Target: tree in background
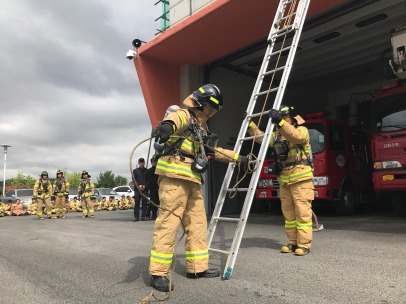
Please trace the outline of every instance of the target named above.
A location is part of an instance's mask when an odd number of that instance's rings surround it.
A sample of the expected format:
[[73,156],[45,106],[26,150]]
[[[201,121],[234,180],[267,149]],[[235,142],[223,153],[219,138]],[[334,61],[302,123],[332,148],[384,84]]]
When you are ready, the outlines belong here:
[[105,171],[104,173],[100,172],[99,176],[97,178],[97,187],[102,188],[112,188],[123,185],[127,185],[128,181],[127,178],[124,177],[120,175],[115,176],[115,174],[110,171]]
[[16,177],[6,180],[5,185],[6,183],[6,190],[17,189],[21,189],[25,188],[32,189],[34,186],[36,179],[35,179],[29,175],[24,175],[24,173],[22,172],[18,172]]
[[81,179],[81,174],[82,173],[78,172],[67,173],[66,168],[62,170],[64,173],[65,178],[69,181],[70,187],[70,189],[78,189],[80,185]]
[[104,173],[100,172],[99,176],[97,178],[97,187],[104,188],[111,188],[115,187],[115,174],[110,171],[105,171]]
[[125,185],[127,185],[128,181],[127,178],[124,177],[120,175],[119,175],[115,177],[114,181],[115,187]]

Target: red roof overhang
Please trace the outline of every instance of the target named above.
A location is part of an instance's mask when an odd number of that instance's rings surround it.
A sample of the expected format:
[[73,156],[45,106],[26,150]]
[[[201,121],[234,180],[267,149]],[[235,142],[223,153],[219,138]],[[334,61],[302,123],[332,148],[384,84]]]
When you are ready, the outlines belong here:
[[[167,30],[138,49],[138,56],[134,61],[149,114],[152,125],[154,128],[162,118],[168,106],[180,103],[180,66],[187,64],[200,66],[268,36],[279,1],[280,0],[216,0],[205,7]],[[312,0],[309,9],[307,18],[311,17],[339,4],[347,0]]]

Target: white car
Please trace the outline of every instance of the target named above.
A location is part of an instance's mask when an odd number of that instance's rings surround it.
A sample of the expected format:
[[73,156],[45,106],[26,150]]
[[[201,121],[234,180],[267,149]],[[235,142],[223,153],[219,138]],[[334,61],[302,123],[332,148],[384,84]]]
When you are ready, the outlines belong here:
[[127,185],[125,186],[121,186],[113,188],[114,191],[121,197],[123,194],[126,198],[128,196],[133,197],[134,195],[134,187],[132,184],[131,186]]

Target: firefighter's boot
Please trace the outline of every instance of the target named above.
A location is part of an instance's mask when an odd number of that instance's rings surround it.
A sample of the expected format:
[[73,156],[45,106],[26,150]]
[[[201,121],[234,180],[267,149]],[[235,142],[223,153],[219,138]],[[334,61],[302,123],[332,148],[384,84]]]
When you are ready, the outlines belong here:
[[62,219],[65,219],[65,215],[64,216],[63,214]]
[[297,245],[295,245],[289,244],[285,246],[282,246],[281,251],[283,253],[290,253],[295,251],[296,249],[297,251]]
[[207,269],[206,271],[197,273],[187,273],[187,278],[211,278],[220,276],[220,271],[217,269]]
[[[158,276],[152,275],[151,281],[150,285],[157,290],[163,292],[168,292],[169,290],[169,280],[167,277],[163,276]],[[171,290],[173,290],[174,286],[175,285],[171,284]]]
[[39,220],[43,220],[44,218],[43,217],[39,217]]
[[83,215],[82,218],[85,219],[83,218],[88,218],[88,215]]
[[310,249],[302,247],[300,247],[295,250],[295,254],[301,256],[308,254],[310,251]]
[[91,218],[94,218],[94,215],[91,215]]

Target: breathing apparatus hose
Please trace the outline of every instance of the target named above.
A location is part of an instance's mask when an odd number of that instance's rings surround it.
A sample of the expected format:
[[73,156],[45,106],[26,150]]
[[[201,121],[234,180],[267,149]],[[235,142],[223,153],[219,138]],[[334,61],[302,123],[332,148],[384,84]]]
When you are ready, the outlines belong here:
[[[183,232],[181,237],[179,239],[175,244],[174,248],[174,252],[175,252],[178,245],[185,235],[185,227],[181,217],[170,210],[161,206],[156,204],[145,195],[139,187],[139,186],[136,182],[133,171],[132,161],[134,153],[139,146],[144,143],[154,138],[150,137],[145,139],[136,145],[131,152],[129,162],[130,170],[134,184],[141,196],[154,206],[162,210],[170,213],[176,217],[179,218]],[[150,299],[152,297],[159,301],[164,301],[169,298],[171,293],[172,279],[172,273],[175,269],[177,260],[175,253],[174,258],[173,265],[169,272],[169,292],[162,298],[157,297],[152,289],[150,294],[141,301],[140,304],[146,304]],[[230,194],[234,192],[234,195],[230,198],[234,197],[238,189],[238,185],[247,175],[252,173],[256,170],[258,166],[258,162],[256,158],[253,154],[246,155],[250,161],[252,156],[256,161],[256,165],[252,170],[249,165],[249,164],[245,166],[245,172],[244,176],[240,180],[238,177],[240,170],[241,163],[238,163],[238,171],[236,183],[233,187],[233,190]],[[234,159],[222,152],[215,148],[201,142],[194,140],[188,138],[189,141],[200,144],[204,146],[225,156],[234,162]],[[171,138],[180,138],[187,139],[186,137],[173,135]]]

